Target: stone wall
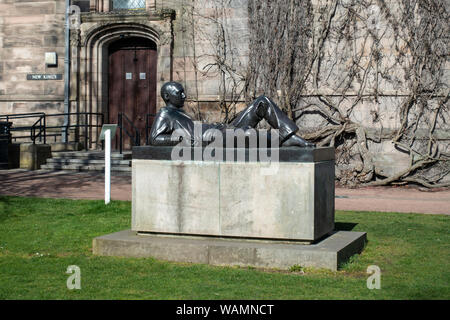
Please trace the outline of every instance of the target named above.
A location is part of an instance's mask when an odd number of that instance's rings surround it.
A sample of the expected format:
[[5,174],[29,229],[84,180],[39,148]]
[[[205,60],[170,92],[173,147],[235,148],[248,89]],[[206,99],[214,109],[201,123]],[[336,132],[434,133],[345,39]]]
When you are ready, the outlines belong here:
[[[223,110],[219,107],[222,100],[238,103],[238,107],[242,108],[243,97],[238,94],[242,92],[248,57],[248,31],[247,22],[248,18],[247,1],[239,0],[229,0],[225,1],[217,0],[174,0],[164,1],[156,0],[156,8],[171,8],[176,10],[176,18],[174,22],[173,80],[181,82],[185,87],[187,94],[188,108],[190,113],[205,121],[220,121],[223,117]],[[222,63],[227,64],[227,69],[223,68]]]
[[[2,0],[0,4],[0,114],[13,114],[35,112],[59,113],[64,111],[64,80],[27,80],[27,74],[64,74],[64,0],[34,1],[24,1]],[[57,52],[57,67],[47,67],[44,60],[45,52]],[[14,120],[14,125],[20,125],[31,120]]]
[[[347,0],[337,1],[309,0],[311,11],[306,18],[310,20],[311,29],[307,35],[311,52],[320,54],[320,66],[316,61],[312,66],[312,72],[308,74],[294,115],[304,134],[328,126],[330,121],[313,108],[328,108],[324,96],[330,104],[337,105],[342,113],[352,122],[362,125],[369,135],[380,139],[369,139],[366,146],[374,163],[378,163],[378,175],[392,175],[410,165],[411,157],[407,152],[400,152],[391,142],[393,133],[400,127],[401,106],[411,92],[412,53],[404,50],[407,30],[396,29],[391,22],[401,21],[400,2],[372,0],[363,3]],[[82,48],[85,37],[94,29],[106,28],[114,22],[145,25],[156,32],[155,39],[159,42],[158,71],[158,90],[163,82],[170,80],[179,81],[186,87],[188,111],[198,119],[209,122],[223,120],[245,106],[244,84],[249,75],[249,56],[255,57],[250,48],[249,0],[147,0],[147,13],[130,16],[108,14],[110,5],[108,0],[81,0],[73,2],[81,7],[83,24],[80,33],[72,32],[71,53],[78,58],[72,61],[72,69],[81,68],[71,76],[71,110],[106,112],[105,87],[102,77],[101,59],[95,60],[95,55],[103,52],[100,47],[90,55]],[[32,112],[63,112],[64,80],[33,81],[25,80],[28,73],[64,73],[64,0],[45,1],[3,0],[0,5],[0,114]],[[448,102],[442,110],[433,134],[442,152],[450,153],[449,112]],[[445,86],[430,97],[430,111],[447,95],[450,78],[450,63],[448,59],[440,68],[439,79]],[[342,157],[337,157],[338,168],[356,173],[364,165],[357,148]],[[434,112],[427,112],[422,116],[418,125],[418,139],[428,140],[429,132],[426,126]],[[285,99],[282,88],[276,87],[270,92],[262,90],[282,106]],[[45,67],[44,52],[57,52],[58,67]],[[285,49],[266,47],[265,57],[270,57]],[[327,40],[318,43],[328,22]],[[83,64],[93,66],[84,70],[79,66]],[[270,74],[264,72],[259,76],[269,78]],[[308,57],[304,56],[304,63],[308,64]],[[158,107],[164,105],[159,98]],[[424,75],[432,78],[436,75]]]
[[[390,177],[406,170],[426,153],[426,145],[431,141],[441,154],[450,154],[450,137],[448,124],[450,119],[448,100],[440,107],[448,93],[450,78],[450,63],[448,59],[441,65],[437,62],[419,71],[421,55],[439,54],[439,47],[445,48],[446,37],[445,26],[437,26],[434,38],[430,39],[422,30],[430,26],[423,14],[428,10],[441,10],[439,1],[434,1],[431,7],[420,8],[419,3],[406,1],[392,2],[373,0],[365,2],[310,0],[311,11],[305,18],[310,20],[311,29],[301,35],[307,39],[304,57],[297,57],[295,62],[308,65],[311,56],[319,57],[312,61],[310,71],[306,68],[298,78],[306,77],[298,103],[291,107],[302,134],[313,136],[313,132],[334,124],[322,111],[330,109],[330,113],[346,122],[355,124],[362,128],[344,143],[336,142],[338,149],[337,167],[339,176],[346,177],[347,181],[360,180],[367,182],[375,176]],[[249,25],[248,6],[251,0],[233,1],[176,1],[162,4],[177,8],[177,19],[175,23],[174,79],[183,82],[191,99],[190,112],[203,121],[218,121],[226,119],[226,111],[238,111],[243,105],[242,84],[254,70],[248,70],[249,54],[255,59],[254,53],[249,50]],[[271,58],[287,49],[283,39],[265,39],[264,55],[255,58],[262,62],[276,60]],[[429,88],[409,110],[410,116],[404,117],[402,106],[413,95],[414,81],[418,76],[420,83],[419,88]],[[275,81],[275,87],[270,90],[266,88],[254,93],[268,95],[283,107],[286,99],[281,82]],[[403,140],[412,145],[412,152],[393,143],[393,139],[404,121],[409,121]],[[406,41],[430,42],[430,52],[411,52]],[[437,177],[448,170],[448,162],[441,162],[441,167],[436,173],[432,170],[419,179],[429,175]],[[275,14],[267,10],[262,26],[277,29],[277,24],[268,24]],[[430,125],[438,107],[440,113],[430,139]],[[269,67],[260,74],[259,80],[264,83],[271,76]],[[361,148],[361,129],[366,132],[367,140]],[[260,1],[262,5],[268,5],[271,1]],[[424,104],[422,99],[427,99],[426,108],[422,110]]]
[[[64,74],[64,0],[46,1],[21,1],[5,0],[0,3],[0,114],[14,114],[35,112],[60,113],[64,111],[64,80],[27,80],[27,74]],[[241,70],[245,70],[248,48],[246,31],[247,13],[245,1],[227,1],[225,8],[217,7],[218,1],[198,0],[193,1],[181,0],[157,1],[149,1],[152,10],[170,9],[176,12],[172,33],[173,41],[173,53],[166,52],[160,66],[171,64],[172,75],[163,81],[172,80],[183,82],[188,93],[188,99],[193,107],[192,112],[201,107],[204,120],[220,120],[220,113],[216,109],[220,96],[230,89],[223,86],[230,81],[228,74],[223,79],[216,65],[219,47],[225,45],[232,51],[227,53],[233,60],[234,66]],[[81,84],[77,85],[71,81],[71,111],[82,110],[83,98],[74,93]],[[57,67],[46,67],[44,60],[44,52],[57,52],[58,62]],[[82,14],[91,14],[88,0],[72,2],[80,7]],[[32,119],[16,119],[15,125],[31,124]],[[102,111],[102,107],[85,106],[88,111]],[[225,30],[227,39],[219,39],[222,26]],[[81,28],[87,29],[94,24],[89,22]],[[58,121],[52,119],[53,123],[62,124],[62,116]]]
[[[210,102],[207,106],[213,106],[212,102],[218,102],[224,94],[231,100],[231,91],[230,84],[234,76],[238,81],[236,93],[241,93],[248,60],[248,19],[247,0],[229,0],[225,1],[213,0],[154,0],[156,9],[175,9],[176,15],[173,26],[173,80],[182,82],[185,86],[189,99],[193,101]],[[25,80],[28,73],[64,73],[64,0],[42,1],[25,1],[3,0],[0,5],[0,100],[2,113],[15,113],[39,111],[61,111],[64,92],[64,80],[35,81]],[[381,125],[386,128],[392,127],[397,121],[395,111],[388,107],[393,104],[392,99],[399,98],[408,93],[408,88],[402,86],[402,80],[405,76],[405,72],[401,65],[390,70],[391,80],[379,79],[376,85],[373,72],[367,75],[367,83],[362,94],[369,96],[376,94],[381,97],[380,103],[362,102],[353,113],[356,120],[371,120],[370,113],[376,107],[384,116],[379,119]],[[350,59],[344,49],[328,41],[325,45],[324,67],[323,72],[327,80],[320,82],[317,90],[310,81],[303,104],[308,104],[312,95],[332,95],[341,94],[339,86],[347,71],[345,63],[332,63]],[[387,68],[394,65],[395,55],[392,50],[394,43],[390,31],[382,38],[380,49],[384,56],[383,65]],[[44,61],[44,53],[50,51],[58,53],[58,67],[46,67]],[[372,44],[360,38],[355,41],[356,48],[362,46],[366,53],[360,64],[367,64]],[[226,66],[233,67],[233,72],[220,73],[217,59],[225,57]],[[88,11],[88,0],[74,1],[84,12]],[[355,86],[345,94],[352,97],[357,93],[359,87]],[[447,82],[450,76],[450,62],[445,69]],[[315,10],[319,10],[320,0],[315,0]],[[374,14],[370,9],[363,13],[368,17]],[[317,25],[319,13],[315,12],[314,18]],[[308,121],[304,126],[316,121]]]

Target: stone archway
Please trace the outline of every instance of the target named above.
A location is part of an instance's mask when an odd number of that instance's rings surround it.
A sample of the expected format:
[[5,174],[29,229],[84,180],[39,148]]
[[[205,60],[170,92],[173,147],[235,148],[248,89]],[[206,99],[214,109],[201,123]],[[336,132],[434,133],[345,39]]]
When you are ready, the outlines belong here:
[[[157,92],[156,88],[157,76],[157,55],[156,44],[152,41],[146,38],[128,37],[124,37],[110,44],[109,48],[108,73],[108,106],[107,111],[109,123],[117,123],[120,114],[127,118],[122,123],[126,132],[134,133],[137,128],[142,142],[147,133],[147,119],[152,120],[151,116],[147,118],[147,114],[156,114],[156,108]],[[122,137],[122,147],[126,149],[131,149],[133,143],[131,139],[127,134]],[[120,143],[119,134],[114,138],[111,148],[116,149],[120,148]],[[148,124],[151,125],[151,120]]]
[[[72,113],[81,112],[102,113],[106,122],[109,116],[108,111],[108,52],[110,44],[125,37],[133,37],[147,39],[155,43],[157,52],[157,78],[156,89],[158,93],[162,84],[172,78],[171,62],[172,58],[172,42],[171,25],[173,17],[171,14],[153,17],[146,14],[141,16],[135,15],[118,19],[105,19],[105,15],[97,14],[84,19],[78,32],[72,33],[71,50],[71,103],[70,107]],[[100,130],[89,129],[89,148],[97,148],[101,145],[97,138]],[[91,117],[87,120],[94,125],[97,121],[97,117]],[[158,109],[163,101],[159,97],[156,102]],[[83,119],[78,119],[79,122],[84,123]]]

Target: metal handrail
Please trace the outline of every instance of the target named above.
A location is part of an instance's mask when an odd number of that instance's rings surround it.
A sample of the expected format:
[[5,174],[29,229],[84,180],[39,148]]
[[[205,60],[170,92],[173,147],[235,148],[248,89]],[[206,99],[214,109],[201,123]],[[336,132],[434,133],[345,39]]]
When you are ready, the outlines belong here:
[[[34,134],[35,130],[35,126],[39,121],[40,125],[39,129],[40,129],[39,135],[41,134],[42,128],[42,119],[45,118],[45,113],[41,112],[37,112],[33,113],[11,114],[6,114],[0,115],[0,120],[5,118],[7,122],[10,122],[10,120],[16,119],[33,118],[38,117],[39,119],[31,126],[26,126],[14,127],[10,128],[10,131],[25,131],[30,130],[30,136],[29,138],[33,141],[33,144],[35,142],[35,138]],[[28,136],[23,136],[27,137],[28,139]]]
[[42,116],[43,114],[45,117],[45,113],[41,112],[34,112],[36,113],[32,113],[14,114],[6,114],[0,115],[0,119],[3,118],[7,119],[8,122],[8,118],[9,119],[26,118]]
[[[68,129],[71,128],[84,128],[85,132],[85,146],[84,146],[87,151],[88,147],[88,136],[90,136],[92,141],[92,134],[88,135],[89,129],[96,128],[101,128],[104,123],[104,113],[86,112],[79,112],[77,113],[71,113],[49,114],[45,116],[49,117],[68,116],[68,121],[67,125],[51,126],[47,126],[47,128],[52,129],[58,129],[67,128],[65,131],[65,137],[68,142]],[[76,117],[84,116],[85,120],[84,124],[79,124],[79,123],[71,125],[70,122],[70,116],[78,116]],[[101,119],[100,124],[96,124],[92,124],[92,119],[90,125],[87,117],[91,117],[96,115],[97,123],[99,115]],[[79,120],[76,121],[79,122]],[[102,147],[103,149],[103,144]]]
[[[120,138],[119,145],[119,150],[121,155],[123,151],[123,130],[132,140],[133,141],[134,139],[134,146],[140,146],[140,134],[139,130],[134,124],[126,115],[126,114],[122,112],[118,114],[119,140]],[[132,135],[123,125],[123,119],[124,119],[131,125],[135,132],[135,135]]]
[[[42,133],[44,133],[43,137],[44,141],[44,144],[46,144],[46,123],[45,114],[39,118],[31,127],[31,130],[30,137],[33,142],[33,144],[35,144],[36,138],[39,137],[39,141],[42,141]],[[38,122],[39,124],[38,129],[39,127],[39,132],[36,136],[36,129]],[[42,126],[42,119],[44,123]]]
[[[102,113],[85,112],[71,113],[47,114],[40,112],[35,113],[13,114],[6,114],[0,115],[0,119],[6,119],[9,123],[9,120],[14,119],[28,118],[39,117],[39,119],[30,126],[12,127],[10,131],[30,131],[30,136],[22,136],[14,137],[14,139],[21,138],[29,138],[34,144],[38,137],[40,142],[43,138],[45,145],[47,136],[55,136],[55,142],[58,135],[52,134],[47,134],[47,129],[78,128],[85,128],[85,149],[88,150],[88,130],[94,128],[101,128],[104,122],[104,114]],[[65,116],[67,115],[70,122],[70,116],[75,116],[79,117],[85,115],[85,124],[80,124],[78,119],[77,123],[72,125],[69,123],[66,125],[59,125],[47,126],[46,117],[57,117]],[[88,117],[96,116],[98,121],[98,117],[100,117],[100,124],[94,124],[88,122]],[[66,141],[68,141],[68,130],[65,131],[66,137]],[[92,133],[90,136],[92,142]]]
[[[8,122],[13,119],[17,119],[32,118],[38,117],[38,120],[30,126],[14,127],[10,128],[10,131],[15,131],[30,130],[30,138],[34,144],[37,137],[42,141],[42,133],[44,133],[43,138],[44,136],[44,144],[46,143],[45,128],[45,113],[41,112],[37,112],[33,113],[11,114],[0,115],[0,119],[4,119]],[[36,129],[39,128],[39,132],[36,136]],[[43,126],[42,121],[44,124]],[[29,136],[24,136],[27,137]]]

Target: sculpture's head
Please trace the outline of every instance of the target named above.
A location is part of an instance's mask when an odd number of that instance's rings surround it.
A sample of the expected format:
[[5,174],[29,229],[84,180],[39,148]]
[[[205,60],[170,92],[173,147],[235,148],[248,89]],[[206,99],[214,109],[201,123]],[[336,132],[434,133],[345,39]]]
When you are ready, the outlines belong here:
[[166,82],[161,88],[161,95],[166,104],[169,105],[173,106],[177,108],[182,108],[186,97],[183,86],[179,83],[175,82]]

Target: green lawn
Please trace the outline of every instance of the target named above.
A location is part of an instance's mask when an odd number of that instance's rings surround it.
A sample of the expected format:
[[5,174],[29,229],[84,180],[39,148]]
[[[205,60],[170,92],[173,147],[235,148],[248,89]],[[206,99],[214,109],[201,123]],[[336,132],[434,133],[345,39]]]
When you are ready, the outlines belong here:
[[[336,212],[337,229],[344,230],[367,231],[369,241],[363,253],[354,257],[338,272],[295,267],[293,271],[261,270],[245,267],[218,267],[164,262],[149,258],[143,259],[93,256],[91,250],[93,237],[130,228],[131,202],[114,201],[106,207],[102,201],[83,201],[11,197],[0,197],[0,299],[450,299],[450,282],[449,260],[450,256],[449,237],[450,217],[442,215],[362,212]],[[378,265],[381,270],[381,290],[370,290],[366,288],[367,270],[368,265]],[[67,290],[66,283],[69,276],[66,272],[68,265],[78,265],[81,270],[81,290]]]

